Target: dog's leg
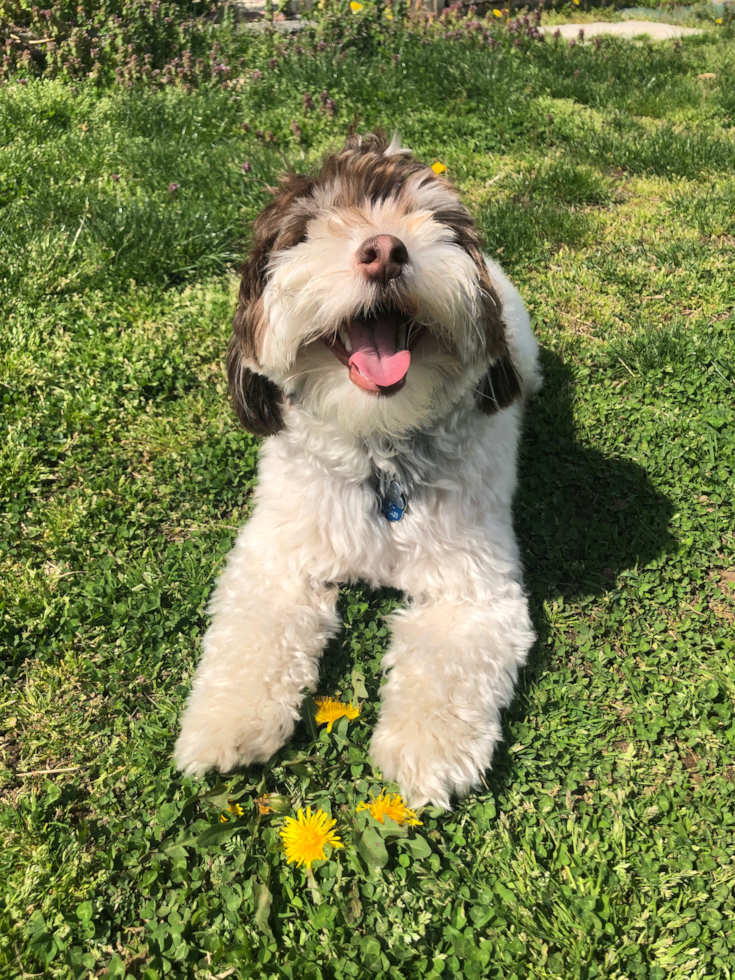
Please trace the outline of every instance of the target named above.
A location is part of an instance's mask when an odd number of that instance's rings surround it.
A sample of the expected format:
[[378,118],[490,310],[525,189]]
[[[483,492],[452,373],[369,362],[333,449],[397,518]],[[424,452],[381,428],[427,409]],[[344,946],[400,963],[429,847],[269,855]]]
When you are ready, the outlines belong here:
[[450,599],[424,597],[393,617],[393,642],[383,661],[389,672],[383,690],[380,720],[372,742],[371,758],[386,778],[396,781],[413,806],[430,802],[448,808],[452,794],[462,795],[478,784],[483,771],[489,766],[495,745],[501,737],[500,710],[509,704],[518,670],[534,640],[526,600],[517,581],[507,581],[493,596]]
[[276,542],[277,532],[257,515],[242,531],[215,592],[212,604],[213,621],[204,638],[203,653],[182,720],[182,730],[175,748],[175,761],[187,774],[200,775],[212,767],[226,772],[237,766],[269,759],[291,735],[299,715],[303,688],[316,689],[319,657],[327,640],[339,628],[335,610],[338,588],[312,580],[302,572],[298,557]]

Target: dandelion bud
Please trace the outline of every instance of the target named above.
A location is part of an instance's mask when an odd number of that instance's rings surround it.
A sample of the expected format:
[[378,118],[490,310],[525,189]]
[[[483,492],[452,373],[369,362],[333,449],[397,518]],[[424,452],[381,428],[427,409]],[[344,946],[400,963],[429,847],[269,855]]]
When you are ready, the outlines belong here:
[[283,795],[274,793],[267,793],[255,800],[257,807],[261,813],[267,813],[286,814],[292,809],[291,800],[287,797]]

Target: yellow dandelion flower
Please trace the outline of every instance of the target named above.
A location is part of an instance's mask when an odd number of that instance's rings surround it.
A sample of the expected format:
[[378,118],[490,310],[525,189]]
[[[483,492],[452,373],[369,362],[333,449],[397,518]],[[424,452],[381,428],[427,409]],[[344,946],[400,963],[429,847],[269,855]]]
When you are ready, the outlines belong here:
[[[227,811],[221,813],[220,818],[220,822],[224,823],[229,821],[231,819],[236,819],[243,816],[244,812],[243,807],[239,804],[229,800],[228,804]],[[233,815],[233,817],[228,816],[228,813]]]
[[573,2],[575,5],[579,5],[580,1],[581,0],[573,0]]
[[501,10],[497,9],[493,9],[492,14],[496,17],[501,18],[502,14]]
[[314,861],[326,859],[325,847],[328,843],[332,849],[339,849],[344,847],[333,829],[337,821],[329,816],[318,808],[313,815],[309,806],[304,814],[303,808],[298,810],[297,818],[286,817],[286,826],[279,832],[284,844],[287,863],[295,863],[299,867],[304,864],[310,869]]
[[445,173],[447,170],[447,166],[440,162],[436,161],[431,168],[435,173],[439,175]]
[[723,22],[722,18],[717,18],[716,21],[717,24],[722,24]]
[[389,11],[386,11],[385,15],[386,19],[394,19],[394,15]]
[[360,708],[354,705],[341,702],[329,697],[318,697],[313,700],[318,704],[319,708],[315,718],[316,724],[322,724],[327,723],[327,731],[331,732],[333,723],[345,715],[349,720],[353,720],[359,716],[360,712]]
[[355,0],[351,0],[350,5],[351,10],[356,13],[363,9],[363,5]]
[[415,811],[407,807],[400,794],[389,794],[384,788],[380,795],[370,803],[361,802],[357,807],[357,812],[367,809],[378,822],[384,823],[385,815],[400,825],[421,826],[422,822],[417,819]]

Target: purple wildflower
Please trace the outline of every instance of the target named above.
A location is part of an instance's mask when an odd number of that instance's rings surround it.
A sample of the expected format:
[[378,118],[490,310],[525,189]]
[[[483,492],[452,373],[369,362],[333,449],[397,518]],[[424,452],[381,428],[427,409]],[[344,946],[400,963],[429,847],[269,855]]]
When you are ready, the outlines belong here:
[[111,177],[112,181],[116,183],[120,181],[120,175],[118,174],[112,174]]
[[180,184],[173,182],[171,182],[168,187],[169,193],[173,195],[177,193],[180,188]]
[[242,163],[241,168],[243,173],[245,174],[251,172],[252,167],[251,166],[250,162],[246,161]]

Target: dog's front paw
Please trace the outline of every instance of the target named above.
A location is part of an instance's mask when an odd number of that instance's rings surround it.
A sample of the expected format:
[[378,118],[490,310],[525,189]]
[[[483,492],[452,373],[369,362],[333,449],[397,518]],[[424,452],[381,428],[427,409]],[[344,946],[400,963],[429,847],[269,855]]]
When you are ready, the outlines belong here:
[[463,796],[479,784],[482,772],[489,766],[494,746],[500,736],[493,726],[483,726],[481,731],[473,731],[455,719],[428,718],[419,720],[393,718],[390,722],[383,720],[378,726],[371,744],[370,758],[386,779],[397,782],[402,794],[414,808],[430,803],[448,810],[452,795]]
[[194,691],[182,718],[182,729],[174,750],[175,763],[187,775],[201,776],[211,768],[226,772],[238,767],[258,762],[266,762],[285,742],[293,733],[297,713],[293,708],[277,702],[225,704],[222,695],[209,698]]

